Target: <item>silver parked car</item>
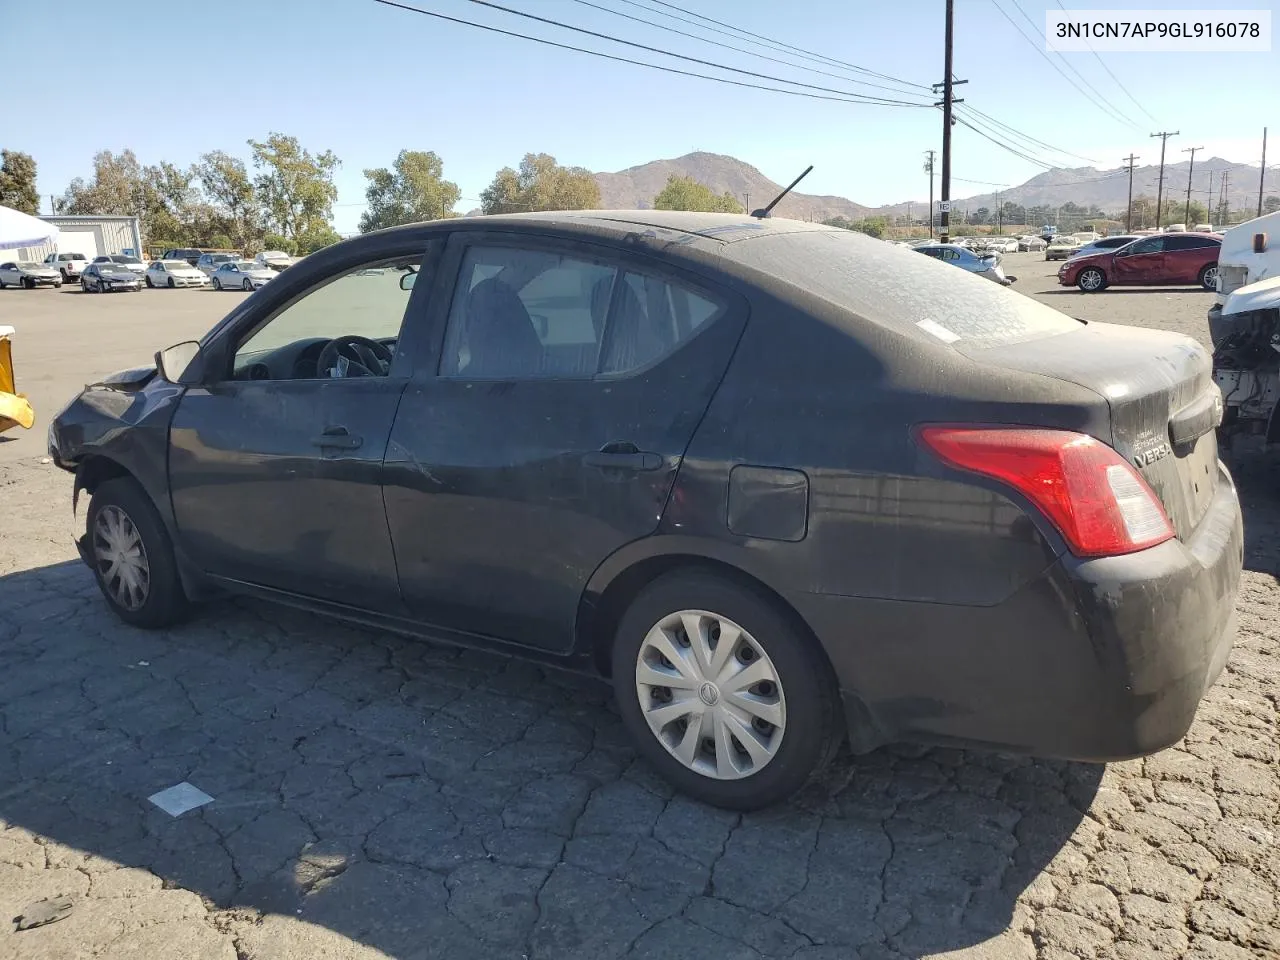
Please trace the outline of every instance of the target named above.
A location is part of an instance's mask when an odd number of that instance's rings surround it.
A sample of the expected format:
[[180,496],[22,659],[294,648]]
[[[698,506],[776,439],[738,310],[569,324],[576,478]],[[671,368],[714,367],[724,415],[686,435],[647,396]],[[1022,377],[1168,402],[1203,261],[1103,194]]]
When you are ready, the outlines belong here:
[[977,274],[1002,285],[1009,285],[1015,281],[1016,277],[1004,275],[998,256],[993,254],[981,255],[958,244],[944,244],[936,243],[922,245],[916,248],[918,252]]
[[276,272],[271,269],[247,260],[234,260],[221,264],[212,275],[211,279],[214,290],[236,289],[251,291],[264,285],[276,276]]
[[211,276],[222,264],[242,259],[239,255],[226,253],[204,253],[197,260],[195,266],[207,276]]
[[9,261],[0,264],[0,289],[10,286],[20,286],[27,289],[33,289],[38,286],[46,286],[61,287],[63,283],[62,276],[58,270],[44,264],[27,261]]
[[1025,235],[1018,238],[1018,252],[1037,252],[1045,250],[1048,245],[1047,241],[1038,236],[1030,235]]

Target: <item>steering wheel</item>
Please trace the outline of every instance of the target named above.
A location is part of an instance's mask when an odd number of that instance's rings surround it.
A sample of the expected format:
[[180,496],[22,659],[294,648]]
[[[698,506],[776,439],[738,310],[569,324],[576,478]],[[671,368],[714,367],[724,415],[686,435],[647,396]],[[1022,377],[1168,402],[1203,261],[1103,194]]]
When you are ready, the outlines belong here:
[[316,361],[317,376],[332,377],[342,358],[347,361],[342,377],[384,376],[388,374],[393,356],[392,352],[385,344],[359,335],[345,335],[330,340],[324,347]]

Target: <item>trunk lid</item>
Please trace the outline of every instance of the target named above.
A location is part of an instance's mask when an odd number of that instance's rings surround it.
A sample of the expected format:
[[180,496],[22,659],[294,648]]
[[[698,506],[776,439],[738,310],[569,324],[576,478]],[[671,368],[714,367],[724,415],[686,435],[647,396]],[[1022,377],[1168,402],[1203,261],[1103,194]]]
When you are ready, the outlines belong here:
[[1099,436],[1135,467],[1162,502],[1179,539],[1187,539],[1208,509],[1218,482],[1216,428],[1222,419],[1222,395],[1213,381],[1210,354],[1198,341],[1180,334],[1092,322],[1066,334],[1000,346],[963,350],[973,360],[1068,381],[1097,393],[1110,412],[1111,436]]

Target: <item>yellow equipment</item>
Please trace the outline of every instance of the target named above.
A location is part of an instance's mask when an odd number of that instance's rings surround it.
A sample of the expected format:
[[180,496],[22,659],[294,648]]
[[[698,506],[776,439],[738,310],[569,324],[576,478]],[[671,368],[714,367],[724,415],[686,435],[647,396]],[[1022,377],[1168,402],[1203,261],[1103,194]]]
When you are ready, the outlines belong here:
[[0,433],[19,425],[28,430],[34,423],[34,411],[24,395],[16,392],[14,371],[11,348],[11,339],[15,332],[12,326],[0,326]]

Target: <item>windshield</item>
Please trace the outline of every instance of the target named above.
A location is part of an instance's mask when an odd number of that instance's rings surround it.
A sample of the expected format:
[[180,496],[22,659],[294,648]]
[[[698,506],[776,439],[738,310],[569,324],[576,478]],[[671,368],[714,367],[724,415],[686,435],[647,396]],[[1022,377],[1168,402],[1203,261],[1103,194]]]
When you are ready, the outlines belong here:
[[908,334],[940,326],[958,341],[986,345],[1015,342],[1075,330],[1079,324],[1060,312],[974,276],[963,297],[956,297],[954,267],[941,271],[927,260],[848,230],[778,234],[727,244],[725,257],[775,277],[806,293],[839,305],[867,321]]
[[116,255],[109,258],[113,263],[133,265],[142,264],[141,260],[135,257],[126,255]]
[[233,266],[242,271],[250,271],[258,269],[257,265],[252,262],[244,260],[236,260],[232,261],[229,261],[229,265]]
[[34,270],[43,268],[43,265],[34,262],[24,261],[16,263],[16,268],[24,270]]
[[161,266],[166,269],[172,270],[193,269],[186,261],[180,260],[166,260],[161,262]]

